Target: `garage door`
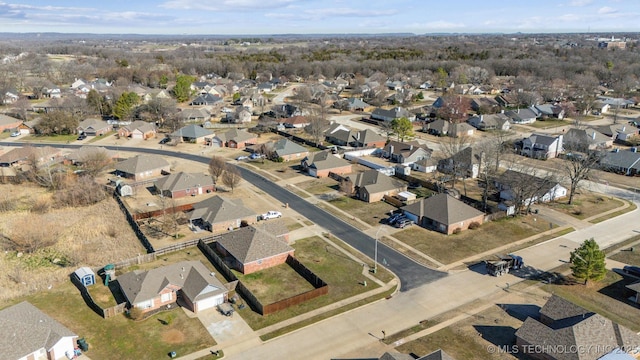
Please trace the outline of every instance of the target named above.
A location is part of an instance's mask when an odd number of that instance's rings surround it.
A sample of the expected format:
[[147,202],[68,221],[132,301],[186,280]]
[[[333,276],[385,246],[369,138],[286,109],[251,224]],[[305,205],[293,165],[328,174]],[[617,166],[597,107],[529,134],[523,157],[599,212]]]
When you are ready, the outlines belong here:
[[197,310],[200,311],[214,307],[224,302],[224,296],[225,295],[221,294],[215,296],[198,301],[197,302]]

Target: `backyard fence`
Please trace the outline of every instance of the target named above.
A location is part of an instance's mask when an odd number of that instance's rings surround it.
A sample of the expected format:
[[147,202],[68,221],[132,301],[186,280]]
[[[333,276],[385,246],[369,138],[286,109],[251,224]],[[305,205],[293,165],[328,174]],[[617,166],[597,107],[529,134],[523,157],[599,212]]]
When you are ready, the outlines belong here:
[[115,306],[107,308],[103,308],[94,301],[90,293],[85,285],[72,273],[70,276],[72,282],[80,292],[83,299],[88,307],[97,314],[105,318],[109,318],[124,312],[126,308],[126,303],[121,303]]

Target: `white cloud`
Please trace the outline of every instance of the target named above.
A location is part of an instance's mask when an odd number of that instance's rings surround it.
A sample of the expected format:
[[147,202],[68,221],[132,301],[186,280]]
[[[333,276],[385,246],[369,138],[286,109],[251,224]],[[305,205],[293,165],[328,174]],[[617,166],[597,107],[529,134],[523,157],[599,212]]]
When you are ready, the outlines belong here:
[[569,4],[570,6],[579,7],[585,6],[589,5],[593,3],[593,0],[572,0]]
[[598,9],[598,14],[611,14],[616,13],[619,11],[615,9],[610,7],[604,6],[606,7],[600,7],[602,8]]
[[240,9],[246,10],[272,8],[280,8],[295,4],[297,2],[302,0],[217,0],[171,0],[158,5],[163,8],[189,10],[225,11],[236,11]]

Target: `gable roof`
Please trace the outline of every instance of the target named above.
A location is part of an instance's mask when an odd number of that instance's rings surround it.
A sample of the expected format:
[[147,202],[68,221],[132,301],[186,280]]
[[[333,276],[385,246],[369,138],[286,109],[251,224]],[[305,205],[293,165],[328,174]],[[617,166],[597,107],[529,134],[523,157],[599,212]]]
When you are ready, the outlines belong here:
[[24,122],[22,120],[12,117],[2,114],[0,114],[0,126],[4,126],[11,125]]
[[232,129],[228,131],[215,136],[223,142],[232,141],[238,143],[245,142],[252,139],[255,139],[257,136],[254,134],[241,129]]
[[124,294],[130,303],[134,304],[143,301],[149,300],[157,297],[162,290],[169,286],[173,286],[182,289],[184,293],[191,301],[195,301],[227,291],[223,284],[199,261],[184,261],[173,264],[164,266],[147,271],[137,270],[120,275],[117,280]]
[[587,146],[590,144],[601,144],[612,140],[611,137],[608,137],[596,130],[592,128],[581,129],[575,128],[570,128],[564,136],[563,142],[566,144],[570,144]]
[[181,128],[171,134],[172,137],[179,137],[195,139],[211,135],[213,135],[213,132],[200,126],[193,124]]
[[48,351],[63,337],[73,337],[78,336],[70,330],[28,302],[25,301],[0,311],[0,328],[3,329],[0,339],[0,351],[4,359],[20,359],[42,348]]
[[274,150],[278,156],[283,156],[300,153],[308,152],[308,150],[302,146],[296,143],[285,138],[284,138],[275,142],[273,146]]
[[252,226],[248,226],[221,235],[218,243],[237,260],[244,264],[267,258],[289,252],[294,249],[282,241],[277,239],[274,235],[264,230]]
[[364,188],[369,194],[376,193],[398,189],[405,187],[403,183],[391,177],[386,175],[379,171],[371,169],[357,174],[354,184],[355,187]]
[[66,155],[65,158],[74,162],[82,162],[95,156],[104,154],[107,159],[111,159],[117,156],[117,152],[110,150],[103,147],[95,146],[82,146],[76,150]]
[[323,170],[346,166],[351,164],[349,162],[337,156],[333,155],[331,151],[321,151],[312,153],[303,160],[307,162],[308,166],[315,168],[319,170]]
[[355,142],[363,144],[367,144],[375,142],[386,141],[385,137],[376,133],[376,132],[370,129],[361,130],[356,132],[355,134],[351,134],[352,138],[349,142]]
[[134,157],[121,162],[117,163],[115,167],[116,171],[119,171],[123,173],[133,174],[137,174],[148,171],[155,170],[171,166],[170,165],[169,162],[163,158],[157,155],[138,155]]
[[523,108],[525,109],[509,110],[504,113],[511,118],[513,122],[519,122],[526,121],[530,119],[535,119],[539,116],[536,112],[529,108]]
[[207,174],[199,173],[192,173],[178,172],[163,177],[155,181],[155,187],[163,191],[175,191],[184,190],[188,188],[196,188],[202,186],[210,186],[214,184],[212,177]]
[[208,119],[211,115],[207,109],[203,108],[186,108],[177,113],[177,116],[181,118],[182,119],[198,119],[202,118],[204,119]]
[[129,132],[133,132],[133,131],[137,130],[143,133],[146,133],[151,131],[155,131],[156,129],[154,124],[144,121],[140,120],[136,120],[130,124],[122,127],[125,130]]
[[200,219],[211,224],[227,221],[235,220],[251,216],[257,216],[256,212],[240,204],[238,204],[220,196],[217,195],[194,204],[194,209],[190,218],[191,220]]
[[610,152],[606,153],[602,159],[601,158],[600,163],[605,169],[610,168],[627,169],[627,171],[631,169],[635,169],[640,172],[640,152],[624,151],[619,151],[617,152]]
[[419,360],[454,360],[453,358],[446,353],[441,349],[439,349],[418,359]]
[[539,196],[543,196],[551,191],[555,187],[559,185],[558,181],[551,177],[541,178],[537,176],[513,170],[509,169],[502,174],[498,177],[497,181],[499,184],[509,186],[509,184],[538,184],[540,187],[535,195]]
[[528,138],[524,138],[526,142],[527,140],[533,144],[540,144],[545,146],[549,146],[553,144],[556,140],[558,140],[560,136],[551,136],[544,134],[532,133]]
[[39,147],[29,146],[25,146],[23,147],[15,148],[1,155],[0,156],[0,163],[14,164],[15,162],[27,160],[31,156],[35,156],[38,161],[43,161],[49,157],[54,157],[60,153],[60,150],[57,149],[50,146]]
[[100,119],[92,118],[88,118],[79,123],[78,128],[81,129],[85,130],[89,128],[91,128],[95,130],[99,130],[112,127],[111,126],[111,125],[107,123],[107,122]]
[[417,215],[419,218],[424,217],[431,219],[439,223],[449,225],[473,218],[484,214],[484,213],[445,193],[441,193],[422,200],[418,202],[400,208],[406,212]]

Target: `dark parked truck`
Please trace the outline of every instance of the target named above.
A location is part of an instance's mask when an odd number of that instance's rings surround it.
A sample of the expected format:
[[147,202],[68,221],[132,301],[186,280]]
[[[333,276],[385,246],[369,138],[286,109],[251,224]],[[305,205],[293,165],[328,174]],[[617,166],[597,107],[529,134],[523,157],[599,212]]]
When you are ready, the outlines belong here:
[[494,260],[485,260],[485,264],[487,273],[493,276],[501,276],[508,273],[512,270],[516,270],[521,268],[524,264],[522,257],[511,254],[505,256],[499,256]]

